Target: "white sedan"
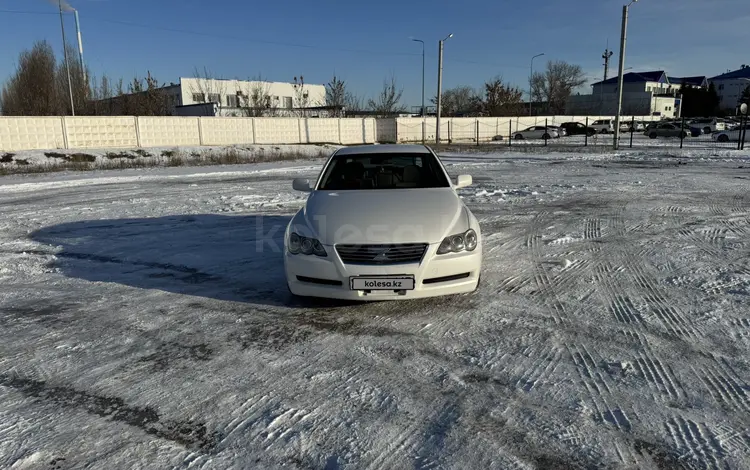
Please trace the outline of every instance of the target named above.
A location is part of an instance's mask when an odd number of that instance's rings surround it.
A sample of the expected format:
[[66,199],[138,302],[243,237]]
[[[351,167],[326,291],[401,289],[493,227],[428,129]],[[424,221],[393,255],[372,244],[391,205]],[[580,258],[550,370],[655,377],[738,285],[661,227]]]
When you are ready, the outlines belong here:
[[[740,136],[743,131],[743,125],[739,125],[732,130],[720,131],[712,133],[712,138],[718,142],[738,142],[741,138]],[[744,133],[745,142],[750,142],[750,124],[746,124]]]
[[560,134],[557,129],[553,127],[537,126],[532,126],[528,128],[514,133],[514,140],[535,139],[548,139],[559,138]]
[[356,300],[385,300],[410,299],[473,292],[478,286],[482,260],[482,244],[480,228],[476,218],[463,203],[456,190],[473,184],[471,175],[460,175],[453,183],[436,154],[429,147],[414,145],[370,145],[343,148],[336,151],[325,164],[317,180],[294,179],[293,189],[310,193],[305,205],[288,224],[284,240],[284,264],[288,286],[292,294],[305,297],[319,297]]

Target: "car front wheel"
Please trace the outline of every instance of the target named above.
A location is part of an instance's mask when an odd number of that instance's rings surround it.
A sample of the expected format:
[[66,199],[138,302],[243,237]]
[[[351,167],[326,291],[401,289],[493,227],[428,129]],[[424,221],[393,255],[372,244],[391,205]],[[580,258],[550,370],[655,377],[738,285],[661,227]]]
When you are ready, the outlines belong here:
[[523,140],[524,138],[522,134],[518,134],[514,136],[515,140]]
[[546,133],[541,137],[546,140],[547,140],[551,138],[551,136],[547,133]]
[[658,135],[654,132],[651,132],[649,135],[649,136],[651,139],[655,139],[657,136]]
[[718,136],[717,141],[725,143],[729,141],[729,137],[726,134],[722,134]]

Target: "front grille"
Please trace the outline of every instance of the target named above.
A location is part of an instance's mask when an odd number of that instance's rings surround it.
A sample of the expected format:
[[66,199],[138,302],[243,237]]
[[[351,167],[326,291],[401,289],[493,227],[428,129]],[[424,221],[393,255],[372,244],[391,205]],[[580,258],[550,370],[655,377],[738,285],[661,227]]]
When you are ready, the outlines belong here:
[[382,265],[387,265],[413,263],[420,263],[426,251],[428,244],[424,243],[416,243],[414,244],[392,244],[370,245],[336,245],[337,252],[345,264]]

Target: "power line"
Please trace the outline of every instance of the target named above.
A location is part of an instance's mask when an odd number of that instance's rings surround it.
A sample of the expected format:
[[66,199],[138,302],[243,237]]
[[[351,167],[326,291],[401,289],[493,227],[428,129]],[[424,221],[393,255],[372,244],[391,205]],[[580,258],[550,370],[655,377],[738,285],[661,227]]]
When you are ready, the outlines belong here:
[[[261,39],[245,38],[237,36],[204,32],[186,29],[144,24],[133,22],[92,17],[89,21],[121,25],[144,29],[162,31],[218,39],[246,42],[286,47],[318,50],[387,56],[418,57],[422,54],[406,52],[394,52],[360,49],[341,48],[335,47],[265,40]],[[452,62],[503,68],[525,68],[525,66],[511,65],[506,65],[452,58],[448,58],[445,62]],[[0,9],[0,13],[21,14],[57,15],[57,12],[50,12]],[[428,53],[428,57],[435,58]]]

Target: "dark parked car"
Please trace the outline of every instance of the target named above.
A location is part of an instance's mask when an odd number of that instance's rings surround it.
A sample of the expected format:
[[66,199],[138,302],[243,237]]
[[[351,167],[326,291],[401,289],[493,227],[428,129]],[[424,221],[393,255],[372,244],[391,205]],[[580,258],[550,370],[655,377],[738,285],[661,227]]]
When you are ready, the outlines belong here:
[[644,133],[646,135],[652,139],[659,137],[679,137],[684,138],[692,135],[690,129],[686,124],[683,128],[680,122],[674,123],[661,123],[649,125]]
[[579,122],[567,122],[562,124],[559,126],[567,131],[567,135],[587,135],[592,136],[596,134],[596,130],[594,128],[585,126],[585,125]]

